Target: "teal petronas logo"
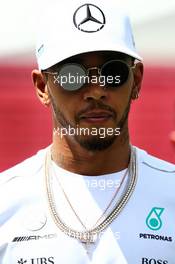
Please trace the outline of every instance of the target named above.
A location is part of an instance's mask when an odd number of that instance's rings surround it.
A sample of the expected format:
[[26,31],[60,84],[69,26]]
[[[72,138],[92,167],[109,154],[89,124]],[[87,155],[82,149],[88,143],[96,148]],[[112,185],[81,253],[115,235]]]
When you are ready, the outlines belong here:
[[146,219],[146,225],[147,225],[149,229],[153,230],[157,231],[155,230],[160,230],[162,226],[162,223],[161,216],[164,210],[164,208],[154,207],[153,207],[148,215]]

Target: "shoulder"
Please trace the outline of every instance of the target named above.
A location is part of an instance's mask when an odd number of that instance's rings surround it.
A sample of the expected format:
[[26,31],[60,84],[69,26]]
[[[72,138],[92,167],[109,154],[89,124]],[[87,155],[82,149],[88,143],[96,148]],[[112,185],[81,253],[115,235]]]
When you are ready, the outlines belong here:
[[[171,207],[173,202],[173,206],[174,206],[175,196],[174,188],[175,184],[175,165],[171,163],[158,158],[151,155],[146,152],[146,151],[136,148],[138,164],[138,177],[137,186],[138,194],[142,197],[146,197],[146,199],[145,203],[149,203],[154,201],[155,204],[159,203],[159,202],[163,204],[165,203],[167,205]],[[165,205],[163,206],[166,207]]]
[[18,214],[19,216],[21,211],[27,206],[28,207],[41,203],[42,198],[41,196],[43,189],[43,184],[42,186],[44,169],[45,160],[45,156],[47,148],[37,152],[36,154],[13,167],[5,171],[0,174],[0,201],[2,201],[0,208],[0,226],[7,222],[13,215],[18,218]]
[[175,164],[173,164],[164,160],[158,158],[152,155],[151,155],[145,151],[136,147],[136,148],[138,159],[139,164],[141,165],[143,169],[151,171],[156,173],[156,172],[160,173],[160,172],[164,174],[174,174],[175,176]]
[[5,171],[0,173],[0,189],[2,190],[5,186],[13,184],[13,185],[18,182],[27,181],[28,178],[29,180],[33,176],[39,173],[39,172],[42,168],[44,163],[46,151],[47,151],[47,147],[46,149],[39,150],[36,154],[32,156],[18,164],[11,168],[6,170]]

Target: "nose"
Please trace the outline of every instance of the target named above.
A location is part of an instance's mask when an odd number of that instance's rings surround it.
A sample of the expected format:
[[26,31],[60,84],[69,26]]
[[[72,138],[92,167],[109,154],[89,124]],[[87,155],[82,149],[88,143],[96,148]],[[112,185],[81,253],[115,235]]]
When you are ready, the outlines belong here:
[[85,101],[100,100],[101,100],[105,101],[107,98],[108,97],[107,92],[102,85],[101,87],[100,84],[89,84],[84,90],[84,92],[83,97]]

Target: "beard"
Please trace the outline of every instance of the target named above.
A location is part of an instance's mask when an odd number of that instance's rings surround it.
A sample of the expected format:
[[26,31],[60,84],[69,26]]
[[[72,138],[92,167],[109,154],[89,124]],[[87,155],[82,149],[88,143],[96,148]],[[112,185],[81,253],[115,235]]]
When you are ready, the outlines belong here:
[[[87,135],[89,136],[82,135],[84,136],[77,134],[79,133],[75,133],[73,136],[75,140],[80,146],[89,151],[101,151],[106,149],[110,147],[120,136],[115,134],[108,136],[110,135],[108,135],[104,137],[100,137],[100,135]],[[58,124],[63,128],[68,131],[69,131],[70,128],[75,130],[76,132],[77,127],[76,127],[67,120],[64,115],[61,111],[57,106],[53,99],[51,98],[54,115]],[[120,128],[120,133],[121,135],[123,131],[127,122],[131,104],[131,96],[121,118],[117,123],[116,121],[116,126],[114,129]],[[98,108],[103,109],[108,109],[111,107],[105,107],[103,106]],[[75,118],[76,122],[74,123],[78,124],[77,123],[78,118]],[[100,103],[99,102],[99,106],[102,104]]]

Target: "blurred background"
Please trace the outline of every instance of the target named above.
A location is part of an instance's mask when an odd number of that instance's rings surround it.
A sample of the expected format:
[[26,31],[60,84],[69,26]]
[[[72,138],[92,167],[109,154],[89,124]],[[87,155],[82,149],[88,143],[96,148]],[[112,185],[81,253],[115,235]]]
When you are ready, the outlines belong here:
[[[50,4],[56,0],[49,1],[33,0],[8,0],[4,1],[0,0],[1,7],[0,14],[0,113],[0,171],[8,168],[16,164],[26,158],[34,154],[37,150],[46,146],[52,142],[52,131],[50,114],[49,110],[41,106],[35,95],[31,80],[31,70],[36,67],[35,52],[35,33],[37,26],[37,17],[43,5]],[[158,157],[175,163],[175,52],[175,0],[134,0],[130,1],[123,0],[118,2],[126,7],[130,15],[133,27],[137,49],[144,59],[145,71],[143,85],[139,100],[133,103],[130,118],[130,125],[131,139],[132,143]]]

